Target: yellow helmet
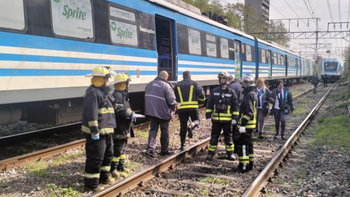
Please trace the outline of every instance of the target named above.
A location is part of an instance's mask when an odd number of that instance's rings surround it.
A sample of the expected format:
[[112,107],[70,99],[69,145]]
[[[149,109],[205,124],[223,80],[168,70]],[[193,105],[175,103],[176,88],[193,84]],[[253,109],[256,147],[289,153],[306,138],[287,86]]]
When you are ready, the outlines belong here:
[[90,77],[110,77],[110,70],[109,72],[108,68],[102,66],[98,66],[96,67],[92,70],[91,74],[88,74],[85,76]]
[[115,76],[114,80],[114,84],[115,84],[123,82],[129,82],[130,80],[129,76],[127,74],[123,73],[119,73]]

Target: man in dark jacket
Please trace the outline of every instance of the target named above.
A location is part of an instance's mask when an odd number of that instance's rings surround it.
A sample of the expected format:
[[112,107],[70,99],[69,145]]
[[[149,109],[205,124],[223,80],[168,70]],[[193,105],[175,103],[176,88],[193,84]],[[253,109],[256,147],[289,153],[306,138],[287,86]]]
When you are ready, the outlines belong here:
[[176,101],[175,95],[173,89],[167,81],[169,76],[167,72],[163,70],[159,73],[158,77],[149,83],[147,85],[145,89],[145,109],[146,115],[148,115],[151,121],[151,126],[149,134],[147,151],[146,154],[151,157],[155,157],[154,151],[156,147],[156,138],[159,126],[160,126],[161,130],[161,155],[168,155],[172,153],[168,150],[169,140],[169,134],[168,130],[170,121],[174,114],[177,108],[178,104]]
[[238,99],[236,93],[230,88],[228,88],[229,78],[229,74],[226,72],[221,72],[218,76],[220,85],[212,90],[207,104],[206,111],[206,118],[212,120],[212,129],[210,143],[208,150],[207,160],[212,160],[215,154],[217,147],[219,137],[222,129],[224,131],[224,135],[227,155],[228,160],[236,160],[233,154],[234,146],[232,136],[232,129],[231,127],[237,124],[238,110]]
[[314,93],[315,94],[316,93],[316,89],[319,83],[319,78],[317,72],[316,75],[314,75],[311,81],[311,82],[314,86],[313,94]]
[[113,146],[112,135],[116,126],[116,123],[113,104],[114,100],[113,96],[109,93],[110,89],[108,86],[110,74],[107,68],[98,65],[88,76],[92,76],[91,82],[92,84],[86,91],[84,99],[83,109],[82,126],[81,130],[85,133],[86,141],[86,162],[84,180],[86,189],[88,190],[99,191],[105,189],[98,183],[108,184],[112,184],[116,181],[110,176],[110,169],[113,156]]
[[328,82],[328,76],[326,73],[323,77],[323,81],[324,87],[329,87],[327,86]]
[[234,137],[235,141],[234,142],[238,149],[237,151],[239,156],[239,165],[237,170],[241,172],[246,172],[252,170],[253,166],[254,156],[253,143],[252,134],[256,128],[257,106],[258,99],[256,93],[256,89],[255,91],[256,86],[254,82],[254,77],[250,75],[244,75],[242,84],[244,97],[239,111],[238,130],[235,131]]
[[263,138],[262,134],[263,134],[265,116],[267,116],[269,111],[269,106],[270,90],[266,87],[265,82],[263,78],[258,78],[256,83],[257,85],[256,91],[258,100],[257,105],[257,111],[258,109],[257,115],[256,128],[258,132],[259,136],[258,138],[261,139]]
[[[188,137],[192,139],[192,130],[199,126],[200,119],[199,117],[198,104],[204,102],[204,92],[202,87],[195,82],[196,81],[191,80],[191,75],[190,71],[184,71],[183,74],[183,80],[177,83],[174,89],[177,102],[180,104],[178,110],[179,117],[180,121],[180,135],[181,145],[180,149],[183,151],[186,137],[187,130],[188,132]],[[191,123],[187,129],[187,123],[190,116],[191,120]]]
[[115,100],[115,112],[117,128],[115,129],[113,137],[114,147],[114,156],[112,160],[111,171],[113,177],[118,178],[120,177],[120,173],[117,171],[129,173],[131,171],[126,168],[125,164],[126,156],[125,152],[127,145],[127,140],[129,137],[132,128],[131,125],[132,120],[135,121],[137,117],[139,117],[142,115],[137,114],[131,109],[129,101],[128,88],[129,83],[130,79],[128,75],[124,73],[118,73],[115,77],[114,81],[114,85],[115,91],[113,92],[113,96]]
[[238,98],[238,103],[240,107],[241,104],[244,96],[242,92],[243,92],[242,86],[238,79],[234,79],[232,75],[230,75],[230,81],[229,88],[230,88],[234,90]]
[[294,105],[292,93],[286,88],[283,87],[283,82],[284,81],[281,80],[277,81],[277,88],[272,91],[270,95],[270,103],[272,103],[272,107],[271,114],[273,114],[275,119],[275,123],[276,133],[274,139],[275,140],[279,134],[280,124],[281,122],[281,140],[285,140],[284,136],[285,128],[285,114],[292,113],[294,110]]

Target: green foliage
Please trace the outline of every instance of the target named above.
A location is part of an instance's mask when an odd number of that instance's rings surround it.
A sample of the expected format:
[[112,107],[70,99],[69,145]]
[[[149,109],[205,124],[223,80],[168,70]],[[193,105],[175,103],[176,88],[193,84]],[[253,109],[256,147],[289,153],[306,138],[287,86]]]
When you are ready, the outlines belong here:
[[225,185],[229,183],[228,180],[224,179],[222,179],[218,178],[218,179],[211,177],[207,177],[199,180],[201,181],[199,182],[208,183],[213,183]]
[[350,152],[350,122],[348,117],[344,116],[334,116],[336,117],[324,118],[319,118],[318,120],[320,124],[315,128],[316,133],[312,141],[312,143],[316,146],[321,146],[325,145],[329,146],[333,149],[337,149],[344,148],[345,151]]
[[77,196],[78,194],[78,193],[74,188],[70,187],[68,188],[61,188],[59,192],[61,195],[66,196]]
[[35,176],[42,178],[46,178],[50,177],[50,175],[48,171],[47,172],[48,165],[46,161],[38,161],[40,162],[29,163],[25,165],[25,168],[30,175]]

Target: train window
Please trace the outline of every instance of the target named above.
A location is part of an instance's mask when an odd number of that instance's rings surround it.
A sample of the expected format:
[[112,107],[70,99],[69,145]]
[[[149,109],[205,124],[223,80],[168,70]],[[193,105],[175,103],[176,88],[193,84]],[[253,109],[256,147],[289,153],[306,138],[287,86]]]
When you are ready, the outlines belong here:
[[15,1],[8,1],[2,0],[4,1],[0,1],[0,28],[15,30],[24,31],[26,27],[25,18],[24,2],[19,0]]
[[284,59],[283,55],[280,55],[280,59],[281,57],[280,61],[280,65],[285,65]]
[[51,5],[52,25],[53,31],[56,36],[75,38],[81,39],[92,40],[94,37],[93,18],[92,9],[92,5],[90,0],[51,0]]
[[109,20],[110,32],[111,40],[113,44],[120,44],[125,45],[138,46],[138,27],[136,24],[136,16],[133,12],[118,8],[111,6],[109,8]]
[[220,45],[221,57],[224,58],[229,58],[229,51],[228,40],[223,38],[220,38]]
[[206,47],[207,55],[213,57],[217,57],[217,53],[216,40],[215,36],[212,36],[207,34],[206,37]]
[[246,46],[246,61],[252,61],[252,57],[251,46],[247,45]]
[[201,44],[200,33],[199,31],[188,28],[188,35],[189,49],[189,53],[192,54],[201,55]]
[[264,49],[261,49],[261,54],[260,52],[261,56],[261,63],[266,63],[266,56],[265,55],[266,53]]

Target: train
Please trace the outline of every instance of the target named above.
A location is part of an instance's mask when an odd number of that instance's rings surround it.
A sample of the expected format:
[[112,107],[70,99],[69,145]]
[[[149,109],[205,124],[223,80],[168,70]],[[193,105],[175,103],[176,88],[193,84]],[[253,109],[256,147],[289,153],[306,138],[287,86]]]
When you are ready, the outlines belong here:
[[329,82],[334,82],[338,80],[342,77],[343,73],[343,69],[342,65],[340,61],[336,59],[323,59],[321,65],[321,79],[323,79],[326,74]]
[[192,74],[192,78],[205,88],[207,95],[218,83],[217,74],[222,71],[227,71],[238,79],[247,73],[256,77],[264,77],[271,85],[276,80],[282,79],[289,83],[302,80],[308,80],[314,72],[314,61],[301,56],[273,43],[262,40],[234,29],[203,16],[198,8],[184,2],[175,0],[129,0],[125,1],[109,0],[19,0],[17,1],[0,1],[0,125],[4,125],[22,120],[57,125],[79,121],[81,117],[83,98],[86,89],[90,84],[90,79],[85,77],[95,67],[99,65],[107,66],[117,72],[126,72],[131,76],[130,93],[133,108],[142,111],[144,107],[144,89],[147,83],[156,77],[160,70],[167,70],[171,81],[178,81],[183,71],[189,70]]

